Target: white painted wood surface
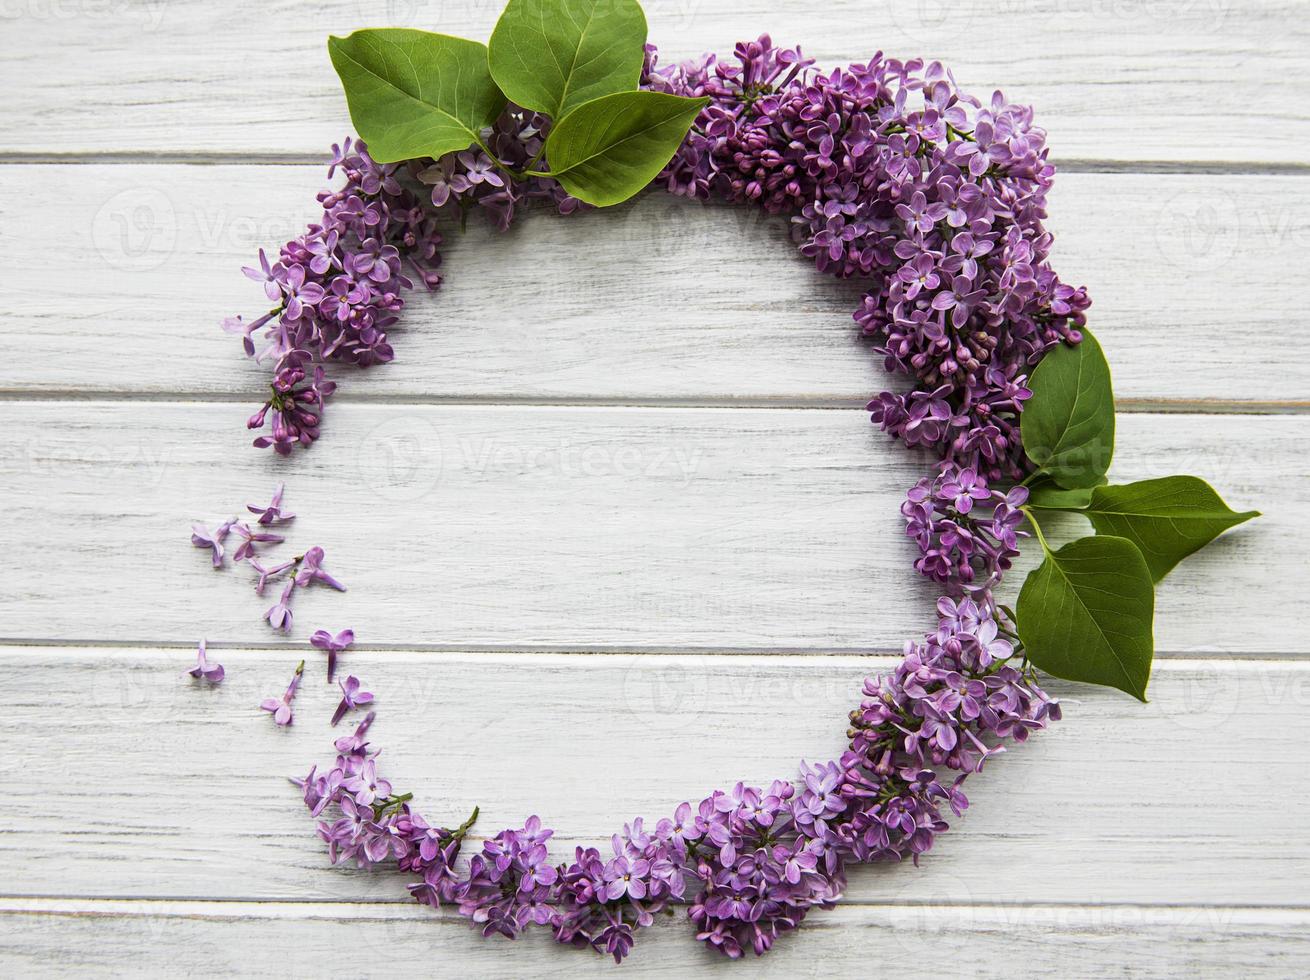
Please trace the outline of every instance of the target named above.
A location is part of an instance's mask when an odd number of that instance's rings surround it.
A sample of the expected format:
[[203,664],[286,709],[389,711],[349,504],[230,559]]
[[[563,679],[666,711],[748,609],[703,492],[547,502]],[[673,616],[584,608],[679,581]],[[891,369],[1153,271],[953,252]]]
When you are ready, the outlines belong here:
[[[189,651],[180,648],[12,647],[0,648],[0,669],[10,680],[11,704],[0,730],[21,779],[10,790],[14,813],[0,838],[9,894],[62,898],[71,874],[84,897],[186,900],[404,901],[404,879],[329,868],[297,792],[283,777],[331,760],[333,731],[324,724],[340,694],[311,659],[291,730],[276,730],[257,702],[285,683],[302,652],[212,646],[211,653],[230,673],[219,689],[177,692]],[[889,865],[852,870],[848,898],[861,904],[1154,905],[1301,905],[1310,847],[1296,806],[1269,805],[1270,784],[1289,802],[1310,794],[1310,768],[1295,750],[1249,765],[1251,716],[1295,746],[1310,739],[1310,665],[1303,661],[1238,662],[1217,657],[1160,662],[1147,707],[1106,691],[1056,683],[1068,717],[1045,737],[996,759],[965,787],[974,807],[915,869]],[[432,819],[462,819],[477,803],[487,829],[516,825],[533,812],[559,831],[561,853],[603,839],[637,815],[655,818],[736,778],[766,782],[802,758],[824,762],[843,750],[843,707],[857,700],[862,677],[895,664],[893,657],[500,653],[387,650],[349,653],[342,662],[379,694],[375,735],[389,779],[417,796]],[[103,776],[107,758],[114,760],[116,779]]]
[[[418,296],[393,334],[401,357],[389,367],[341,378],[349,396],[426,401],[439,399],[660,401],[859,405],[891,383],[870,343],[862,342],[850,316],[860,303],[860,286],[822,276],[796,257],[783,219],[653,193],[611,211],[564,218],[540,213],[505,235],[474,219],[467,234],[451,229],[444,265],[447,282],[436,296]],[[317,217],[312,194],[327,184],[323,166],[13,165],[0,171],[0,267],[20,267],[33,254],[55,254],[81,288],[52,294],[16,278],[0,284],[0,330],[36,338],[46,356],[0,363],[0,389],[178,392],[251,398],[264,382],[263,370],[240,361],[238,341],[217,327],[223,316],[262,312],[263,291],[237,272],[262,247],[275,248]],[[1057,264],[1065,276],[1092,288],[1094,324],[1114,368],[1121,409],[1159,408],[1167,400],[1206,407],[1285,410],[1310,404],[1310,358],[1270,356],[1286,349],[1310,267],[1310,203],[1303,175],[1074,173],[1059,177],[1050,203]],[[143,307],[143,297],[160,297],[159,312]],[[1194,341],[1178,343],[1182,325]]]
[[[858,406],[888,381],[848,319],[858,290],[814,275],[769,221],[649,195],[616,213],[531,221],[505,237],[476,228],[448,243],[447,287],[408,311],[395,365],[346,378],[320,445],[288,466],[248,448],[242,423],[260,378],[214,324],[260,299],[236,269],[310,218],[324,146],[345,133],[346,117],[322,47],[325,33],[390,22],[485,36],[499,3],[338,0],[315,4],[24,1],[0,6],[0,330],[9,342],[0,373],[0,490],[7,514],[0,610],[4,806],[0,808],[0,971],[7,975],[196,974],[558,976],[609,970],[607,963],[541,942],[483,943],[453,919],[405,903],[398,879],[330,869],[284,776],[327,757],[330,693],[313,663],[294,729],[276,732],[254,704],[283,686],[313,627],[355,625],[363,642],[347,662],[380,696],[377,732],[391,772],[443,817],[482,803],[489,831],[537,811],[560,830],[561,851],[736,778],[763,780],[836,753],[859,680],[931,619],[931,591],[914,580],[895,505],[922,465],[872,431]],[[675,921],[642,938],[626,974],[858,975],[1295,976],[1310,973],[1310,839],[1307,832],[1310,643],[1297,624],[1305,568],[1310,384],[1300,319],[1308,253],[1310,3],[1224,0],[782,4],[650,0],[651,38],[678,57],[768,30],[832,64],[885,51],[945,57],[965,84],[1034,102],[1063,171],[1051,200],[1058,268],[1093,291],[1093,323],[1111,358],[1121,402],[1119,478],[1201,472],[1235,504],[1267,513],[1185,564],[1160,590],[1152,704],[1065,684],[1066,721],[995,763],[968,789],[974,807],[922,863],[854,872],[848,900],[744,968],[711,959]],[[302,595],[290,640],[260,626],[261,603],[238,572],[214,573],[185,541],[189,521],[221,519],[286,476],[295,544],[322,543],[350,592]],[[202,633],[230,673],[221,689],[197,692],[179,677]]]
[[[893,56],[943,59],[966,86],[987,96],[995,88],[1037,106],[1060,159],[1083,161],[1147,161],[1305,167],[1310,112],[1300,94],[1310,82],[1310,59],[1305,58],[1310,7],[1304,0],[932,0],[875,4],[862,0],[832,0],[821,7],[768,0],[651,0],[646,5],[652,41],[673,60],[721,50],[765,32],[831,65],[867,60],[880,49]],[[348,131],[348,117],[325,52],[325,37],[365,26],[409,26],[486,39],[503,5],[499,0],[326,0],[312,4],[171,0],[16,0],[3,6],[6,56],[0,69],[0,86],[6,92],[9,148],[41,159],[57,154],[158,152],[189,157],[243,154],[299,158],[317,154]]]
[[[187,541],[191,522],[217,524],[288,478],[288,505],[301,516],[287,530],[292,555],[318,543],[350,591],[343,596],[315,589],[296,597],[300,620],[290,641],[300,645],[322,618],[348,621],[368,644],[462,647],[892,651],[934,621],[935,589],[915,574],[898,504],[930,464],[880,434],[858,410],[372,404],[330,403],[324,439],[290,466],[249,448],[245,405],[120,400],[67,403],[43,400],[6,405],[12,424],[0,434],[0,472],[17,493],[11,519],[48,534],[13,536],[7,553],[24,574],[0,601],[0,638],[190,642],[199,631],[246,645],[269,642],[270,629],[258,618],[276,596],[255,597],[248,567],[216,572]],[[1160,587],[1156,637],[1162,655],[1221,649],[1258,656],[1310,653],[1310,638],[1250,599],[1257,589],[1267,601],[1295,607],[1303,588],[1298,576],[1269,578],[1269,566],[1297,568],[1310,545],[1303,516],[1310,504],[1306,463],[1296,450],[1310,441],[1307,416],[1128,415],[1121,419],[1113,474],[1124,481],[1203,471],[1235,505],[1263,507],[1267,515],[1200,552]],[[52,547],[77,549],[78,562],[50,562]],[[1015,595],[1026,564],[1006,583]]]
[[[1022,974],[1087,978],[1223,976],[1283,978],[1303,975],[1310,918],[1303,910],[1276,910],[1116,907],[941,906],[886,908],[844,906],[813,919],[765,958],[735,965],[721,962],[685,937],[682,924],[659,922],[645,937],[645,956],[625,962],[623,976],[670,978],[711,975],[771,978],[867,976],[872,968],[907,975],[1007,978]],[[443,978],[492,977],[614,977],[614,963],[594,957],[565,957],[540,934],[518,942],[469,943],[467,927],[446,915],[424,915],[407,905],[323,903],[103,902],[41,901],[0,904],[11,964],[24,975],[84,975],[109,969],[119,974],[249,976],[255,951],[269,953],[256,969],[277,969],[290,976],[389,976],[401,972]]]

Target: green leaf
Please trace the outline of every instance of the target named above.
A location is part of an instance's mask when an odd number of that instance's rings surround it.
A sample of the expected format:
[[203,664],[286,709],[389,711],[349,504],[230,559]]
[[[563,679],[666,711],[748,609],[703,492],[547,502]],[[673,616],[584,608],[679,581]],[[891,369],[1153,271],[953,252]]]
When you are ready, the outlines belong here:
[[1120,536],[1133,542],[1140,550],[1156,582],[1162,580],[1175,565],[1207,544],[1225,530],[1258,516],[1258,511],[1236,512],[1232,511],[1208,483],[1193,476],[1172,476],[1124,485],[1098,487],[1091,491],[1090,503],[1085,512],[1099,534]]
[[1083,510],[1091,503],[1092,487],[1066,490],[1051,482],[1044,482],[1031,488],[1027,504],[1032,508],[1044,510],[1077,511]]
[[1017,604],[1017,628],[1027,658],[1040,669],[1058,677],[1118,688],[1144,701],[1153,655],[1154,586],[1146,561],[1134,543],[1119,536],[1084,537],[1046,555],[1044,562],[1025,579]]
[[1075,346],[1060,344],[1045,355],[1032,375],[1029,386],[1033,394],[1024,406],[1021,418],[1021,432],[1024,449],[1029,458],[1062,487],[1069,489],[1090,487],[1100,483],[1109,466],[1114,448],[1115,418],[1110,371],[1098,342],[1090,332],[1083,330],[1083,341]]
[[557,121],[581,104],[606,95],[636,90],[643,65],[647,26],[640,4],[634,0],[510,0],[499,20],[489,42],[489,63],[492,76],[509,98],[518,105],[547,114]]
[[581,105],[553,127],[545,144],[551,173],[571,195],[596,206],[609,206],[624,201],[643,189],[672,158],[700,110],[709,102],[706,98],[692,99],[646,91],[611,94]]
[[437,157],[448,152],[465,149],[480,139],[480,130],[492,124],[507,102],[493,80],[487,66],[487,48],[482,44],[455,37],[408,29],[367,29],[354,32],[346,38],[330,37],[328,43],[331,60],[343,83],[354,128],[367,144],[370,155],[379,162],[392,162],[426,156]]

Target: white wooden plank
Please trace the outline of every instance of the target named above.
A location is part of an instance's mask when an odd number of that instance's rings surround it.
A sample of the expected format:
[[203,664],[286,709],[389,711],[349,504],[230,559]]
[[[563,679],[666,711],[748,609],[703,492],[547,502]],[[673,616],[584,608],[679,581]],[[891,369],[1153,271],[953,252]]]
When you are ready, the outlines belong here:
[[[1228,909],[1085,909],[988,907],[976,908],[841,908],[812,915],[799,932],[787,934],[767,956],[736,965],[703,949],[681,918],[643,930],[632,956],[622,966],[623,976],[671,978],[737,976],[744,970],[761,979],[809,976],[866,976],[871,967],[907,978],[953,976],[1009,978],[1015,975],[1166,978],[1290,977],[1310,971],[1309,919],[1304,911]],[[61,902],[0,904],[0,966],[15,976],[62,977],[96,974],[143,975],[266,976],[272,967],[285,977],[318,977],[340,973],[345,960],[352,977],[388,977],[411,972],[438,978],[565,977],[614,976],[613,961],[575,950],[558,948],[542,935],[516,941],[482,940],[451,916],[417,908],[334,904],[254,905],[231,903]]]
[[[327,718],[340,692],[325,683],[322,662],[310,660],[292,728],[279,731],[255,705],[284,686],[298,653],[210,648],[229,673],[220,688],[198,690],[180,673],[194,660],[190,650],[6,648],[0,651],[8,701],[0,726],[6,748],[6,827],[0,838],[1,891],[6,895],[406,902],[403,876],[332,868],[295,789],[282,778],[333,758]],[[1065,700],[1065,720],[989,764],[966,788],[973,805],[915,870],[910,864],[852,869],[848,897],[855,902],[941,906],[1065,904],[1309,905],[1310,843],[1299,804],[1310,788],[1301,746],[1310,735],[1310,662],[1161,662],[1146,706],[1113,691],[1056,683],[1051,689]],[[601,843],[635,815],[654,819],[739,778],[757,784],[795,773],[798,760],[825,761],[842,751],[847,711],[858,700],[862,677],[893,665],[892,658],[427,653],[397,650],[352,653],[343,664],[378,695],[374,743],[384,751],[384,772],[434,820],[462,820],[476,803],[482,808],[479,830],[491,834],[536,813],[559,834],[552,853],[563,860],[577,844]],[[1252,754],[1251,719],[1285,748]]]
[[[890,442],[857,410],[341,405],[328,411],[324,439],[290,463],[248,447],[245,406],[164,402],[0,402],[0,480],[8,489],[7,587],[0,595],[0,638],[189,642],[205,632],[232,642],[268,643],[271,631],[259,618],[272,599],[253,596],[248,568],[216,572],[188,540],[191,521],[220,521],[287,479],[289,505],[299,514],[286,553],[320,543],[351,592],[309,591],[297,598],[296,639],[323,625],[352,625],[365,643],[444,646],[893,650],[930,624],[935,593],[910,567],[914,555],[898,511],[905,489],[929,469],[929,461]],[[1299,603],[1299,580],[1269,570],[1302,568],[1306,549],[1307,463],[1298,449],[1310,435],[1310,416],[1123,416],[1114,476],[1124,481],[1181,472],[1205,474],[1236,505],[1265,509],[1266,516],[1197,554],[1159,589],[1156,637],[1161,651],[1220,650],[1261,654],[1310,652],[1310,638],[1267,611]]]
[[[342,397],[561,399],[737,399],[858,405],[895,380],[851,321],[860,288],[817,275],[787,242],[785,224],[743,209],[706,207],[655,193],[617,211],[565,219],[538,213],[505,236],[476,221],[468,234],[451,233],[446,285],[438,295],[416,297],[395,335],[397,362],[365,373],[341,368]],[[225,315],[261,312],[264,294],[238,272],[260,246],[273,248],[302,231],[325,179],[320,167],[62,166],[0,167],[0,264],[23,269],[33,254],[59,255],[61,288],[37,288],[23,275],[0,281],[0,328],[41,352],[8,358],[0,368],[0,388],[26,390],[133,391],[223,394],[259,388],[267,375],[242,359],[238,343],[216,326]],[[1089,285],[1095,300],[1092,322],[1115,368],[1118,393],[1124,404],[1173,400],[1307,407],[1310,401],[1310,360],[1270,355],[1287,347],[1289,309],[1297,308],[1310,242],[1310,205],[1301,177],[1070,173],[1060,176],[1051,205],[1058,269],[1071,281]]]
[[[1034,104],[1058,157],[1066,159],[1272,161],[1304,165],[1310,122],[1303,100],[1279,96],[1310,85],[1307,5],[1299,0],[1171,0],[1142,4],[1074,0],[1060,3],[985,3],[980,0],[884,5],[858,0],[783,5],[755,0],[648,0],[649,37],[673,58],[723,50],[768,30],[779,42],[798,43],[828,66],[866,59],[880,48],[895,56],[944,58],[963,84],[985,98],[997,85],[1017,100]],[[347,112],[323,45],[327,35],[366,26],[416,26],[485,40],[503,4],[496,2],[422,4],[399,0],[331,0],[313,5],[139,1],[130,3],[26,3],[5,8],[0,85],[8,95],[0,119],[8,152],[51,153],[141,151],[291,154],[316,153],[348,130]]]

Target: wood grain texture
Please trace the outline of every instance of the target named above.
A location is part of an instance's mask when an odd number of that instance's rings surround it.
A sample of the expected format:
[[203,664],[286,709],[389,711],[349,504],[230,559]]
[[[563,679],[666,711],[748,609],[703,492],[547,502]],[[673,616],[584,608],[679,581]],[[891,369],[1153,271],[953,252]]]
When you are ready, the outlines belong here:
[[[623,208],[564,219],[543,212],[504,236],[475,221],[469,233],[449,236],[444,289],[415,297],[393,334],[399,360],[368,372],[340,367],[341,398],[619,399],[862,405],[872,393],[897,384],[850,318],[861,297],[858,285],[821,276],[788,243],[785,223],[741,208],[711,207],[652,193]],[[325,179],[318,166],[0,166],[0,264],[20,268],[32,254],[56,254],[73,289],[37,289],[21,275],[0,281],[0,329],[35,344],[41,355],[8,358],[0,367],[0,389],[26,391],[155,392],[221,396],[263,385],[267,373],[242,358],[238,341],[217,329],[224,315],[258,315],[267,305],[261,290],[238,270],[302,231]],[[1297,307],[1310,253],[1310,200],[1301,177],[1070,173],[1060,176],[1051,201],[1056,267],[1068,281],[1088,284],[1094,297],[1092,323],[1114,367],[1118,397],[1128,404],[1171,402],[1310,408],[1310,359],[1269,355],[1287,347],[1288,311]]]
[[[914,577],[896,505],[929,462],[884,442],[855,407],[890,382],[849,321],[859,289],[819,277],[787,245],[785,228],[741,210],[693,206],[653,193],[607,215],[532,219],[504,237],[477,226],[447,243],[447,287],[407,311],[396,364],[345,381],[322,443],[289,466],[251,449],[241,423],[265,377],[215,325],[261,300],[236,269],[304,228],[326,148],[349,130],[325,35],[388,23],[486,37],[500,0],[328,0],[300,3],[29,0],[0,6],[0,329],[11,342],[0,370],[0,495],[8,517],[0,605],[0,649],[6,805],[0,818],[0,975],[200,975],[544,977],[609,974],[613,964],[534,939],[512,944],[479,941],[459,919],[409,904],[400,878],[331,868],[285,775],[327,759],[332,692],[313,661],[291,730],[276,730],[254,705],[283,688],[312,628],[355,626],[363,643],[345,661],[380,697],[376,734],[389,772],[438,816],[459,819],[479,801],[488,833],[537,811],[559,829],[558,854],[738,778],[761,782],[836,753],[860,680],[932,620],[933,591]],[[1310,361],[1295,354],[1310,238],[1307,180],[1310,1],[1240,0],[782,4],[751,0],[645,0],[653,39],[670,58],[694,55],[767,30],[830,65],[887,53],[945,58],[965,87],[1033,103],[1062,171],[1050,200],[1058,270],[1093,293],[1092,323],[1113,365],[1122,408],[1116,479],[1199,472],[1234,504],[1267,513],[1184,564],[1160,589],[1152,703],[1062,683],[1066,719],[969,783],[972,809],[915,868],[859,868],[842,907],[815,915],[765,959],[733,967],[696,946],[684,922],[662,923],[642,938],[625,976],[867,976],[1287,977],[1310,974],[1310,842],[1305,833],[1310,641],[1297,626],[1310,491]],[[243,575],[212,572],[186,541],[186,521],[221,519],[286,477],[296,520],[287,550],[319,542],[350,592],[299,596],[294,636],[272,634]],[[221,688],[197,691],[182,674],[202,633],[230,674]],[[1152,414],[1159,411],[1288,412],[1284,417]]]
[[[283,688],[301,652],[213,647],[210,652],[229,672],[221,687],[198,689],[182,672],[194,659],[190,649],[8,648],[0,651],[9,693],[3,720],[9,804],[0,843],[0,893],[10,896],[381,902],[407,902],[403,876],[332,868],[296,791],[283,777],[332,760],[329,715],[339,695],[319,660],[309,662],[291,729],[277,730],[256,704]],[[848,899],[884,905],[1244,905],[1309,907],[1310,841],[1301,829],[1310,776],[1301,747],[1310,736],[1310,663],[1192,661],[1160,663],[1148,706],[1112,691],[1056,682],[1051,691],[1064,699],[1065,720],[995,760],[966,787],[972,806],[915,869],[908,864],[852,869]],[[894,658],[441,653],[388,650],[349,653],[342,664],[378,696],[373,743],[383,750],[383,772],[434,821],[457,823],[479,804],[479,832],[491,835],[536,813],[559,834],[551,853],[563,860],[579,844],[597,844],[638,814],[653,820],[740,778],[754,785],[795,774],[798,760],[825,761],[844,749],[845,714],[858,700],[862,677],[892,667]],[[1290,746],[1253,764],[1248,733],[1253,716]]]
[[[752,0],[649,0],[650,38],[672,59],[722,50],[765,31],[832,66],[867,59],[881,48],[896,57],[942,58],[966,87],[985,99],[998,85],[1015,100],[1035,104],[1057,158],[1086,160],[1270,162],[1305,165],[1310,119],[1304,100],[1286,96],[1310,85],[1309,7],[1301,0],[1164,0],[1143,4],[1078,0],[1056,3],[929,2],[876,5],[864,0],[834,0],[816,17],[814,8]],[[415,0],[330,0],[315,5],[138,1],[125,4],[28,3],[6,6],[0,84],[7,96],[0,120],[8,151],[33,154],[119,152],[317,154],[349,130],[345,105],[324,48],[325,36],[367,26],[413,26],[485,40],[501,8],[499,1],[420,3]]]
[[[238,643],[268,643],[271,630],[259,618],[274,596],[255,597],[247,566],[218,572],[187,542],[189,521],[218,523],[285,478],[295,521],[286,555],[319,543],[350,590],[345,596],[313,589],[297,597],[296,644],[317,627],[352,625],[364,643],[447,647],[892,650],[929,627],[936,592],[909,568],[915,554],[898,511],[905,489],[931,468],[927,459],[890,442],[857,410],[341,405],[329,410],[324,438],[292,464],[248,447],[244,405],[226,404],[37,401],[0,403],[0,479],[11,489],[10,521],[27,532],[10,536],[6,559],[23,572],[0,597],[0,638],[188,643],[207,632]],[[1310,416],[1129,415],[1122,418],[1113,477],[1122,482],[1177,473],[1204,473],[1235,507],[1265,509],[1266,517],[1234,531],[1187,562],[1159,589],[1156,648],[1171,653],[1201,650],[1263,655],[1306,654],[1310,639],[1267,612],[1298,604],[1300,581],[1267,570],[1299,567],[1306,549],[1307,462],[1297,450],[1310,436]],[[1027,563],[1006,584],[1015,593]]]
[[[1000,907],[986,905],[919,909],[842,908],[812,915],[800,931],[785,935],[766,958],[732,964],[694,944],[687,923],[675,920],[643,931],[633,955],[622,967],[624,977],[684,978],[690,976],[782,978],[867,975],[871,968],[906,977],[960,976],[1003,979],[1023,974],[1088,978],[1283,977],[1303,975],[1310,967],[1310,916],[1299,910]],[[406,907],[321,904],[276,906],[229,903],[57,902],[0,904],[0,967],[15,975],[39,977],[95,974],[241,976],[267,974],[272,964],[285,978],[319,977],[341,973],[343,956],[353,977],[392,977],[401,972],[440,978],[571,977],[614,976],[612,960],[555,947],[542,935],[514,942],[479,940],[451,916]]]

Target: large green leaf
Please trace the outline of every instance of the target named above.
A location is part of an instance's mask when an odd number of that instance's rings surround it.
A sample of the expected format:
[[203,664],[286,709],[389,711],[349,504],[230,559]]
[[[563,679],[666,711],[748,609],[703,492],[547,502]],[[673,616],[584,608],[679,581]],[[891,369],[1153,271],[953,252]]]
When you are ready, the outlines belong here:
[[434,157],[471,146],[502,111],[507,101],[490,75],[485,45],[459,38],[410,29],[365,29],[343,38],[329,37],[328,45],[331,59],[343,83],[354,128],[368,145],[370,156],[383,163],[421,157]]
[[596,206],[609,206],[626,200],[646,186],[672,158],[695,118],[709,99],[690,99],[656,92],[640,91],[607,95],[582,105],[558,122],[547,137],[546,154],[551,173],[571,195]]
[[1094,486],[1101,481],[1109,466],[1113,454],[1115,429],[1114,404],[1109,368],[1099,344],[1090,332],[1084,331],[1083,341],[1076,346],[1058,345],[1044,356],[1030,379],[1031,399],[1026,402],[1021,418],[1021,434],[1026,455],[1057,483],[1068,489]]
[[499,20],[489,42],[489,67],[494,79],[514,104],[547,114],[557,121],[581,104],[608,94],[636,90],[643,64],[647,25],[640,4],[634,0],[510,0]]
[[1062,678],[1115,687],[1144,701],[1153,655],[1154,587],[1146,562],[1133,542],[1117,536],[1084,537],[1046,555],[1044,562],[1025,579],[1016,608],[1017,629],[1027,658],[1040,669]]
[[1225,530],[1258,516],[1257,511],[1237,512],[1231,510],[1210,485],[1194,476],[1173,476],[1118,486],[1101,486],[1092,490],[1090,503],[1084,511],[1099,534],[1120,536],[1133,542],[1141,551],[1155,581],[1162,580],[1175,565],[1207,544]]
[[1065,490],[1049,480],[1031,486],[1027,504],[1033,508],[1043,510],[1081,511],[1091,503],[1092,487]]

